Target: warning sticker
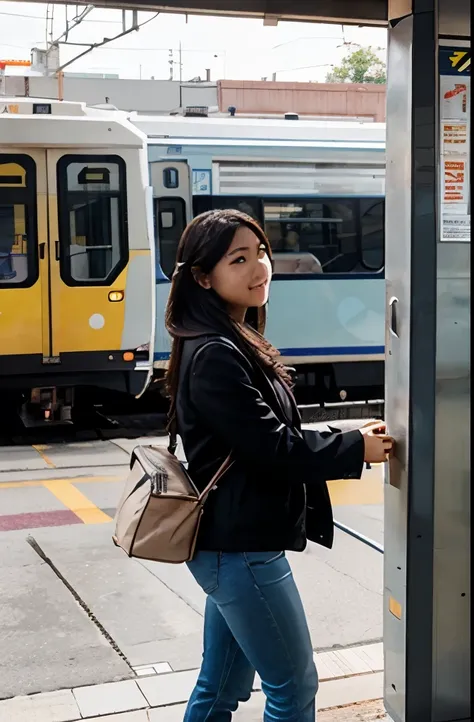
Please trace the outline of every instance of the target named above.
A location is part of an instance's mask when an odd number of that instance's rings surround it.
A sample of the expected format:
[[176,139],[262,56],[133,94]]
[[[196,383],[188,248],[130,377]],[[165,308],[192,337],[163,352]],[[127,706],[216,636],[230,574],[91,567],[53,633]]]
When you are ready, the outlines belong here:
[[467,180],[466,160],[462,159],[444,159],[443,194],[443,203],[459,203],[468,204]]
[[441,199],[441,241],[462,242],[470,242],[470,180],[469,176],[471,83],[470,72],[471,56],[470,49],[465,47],[446,47],[441,48],[440,59],[440,99],[441,161],[440,167],[441,173],[440,183]]
[[449,76],[445,76],[440,79],[440,85],[441,117],[445,120],[451,119],[467,121],[469,111],[470,95],[470,77],[460,78]]

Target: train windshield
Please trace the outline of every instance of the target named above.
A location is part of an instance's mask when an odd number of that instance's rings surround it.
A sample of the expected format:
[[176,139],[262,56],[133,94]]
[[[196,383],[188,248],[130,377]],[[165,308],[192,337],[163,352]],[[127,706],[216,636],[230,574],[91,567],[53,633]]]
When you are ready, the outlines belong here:
[[110,157],[63,156],[58,163],[58,194],[61,252],[60,257],[62,278],[69,285],[111,284],[125,266],[128,258],[128,245],[126,239],[125,163],[118,157],[112,162]]

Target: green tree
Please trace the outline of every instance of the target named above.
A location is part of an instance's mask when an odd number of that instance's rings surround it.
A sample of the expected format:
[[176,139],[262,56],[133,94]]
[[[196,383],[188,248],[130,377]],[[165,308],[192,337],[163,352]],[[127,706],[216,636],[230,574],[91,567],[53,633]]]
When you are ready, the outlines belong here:
[[359,83],[386,84],[386,65],[369,46],[368,48],[360,48],[351,52],[348,56],[344,58],[339,66],[333,67],[326,77],[326,83]]

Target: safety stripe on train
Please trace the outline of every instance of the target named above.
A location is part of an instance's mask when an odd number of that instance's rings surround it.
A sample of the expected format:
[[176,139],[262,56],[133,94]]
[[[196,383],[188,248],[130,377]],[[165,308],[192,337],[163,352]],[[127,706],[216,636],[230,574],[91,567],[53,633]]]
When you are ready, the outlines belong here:
[[[384,346],[369,346],[339,347],[297,348],[285,348],[279,349],[282,356],[338,356],[361,355],[380,355],[384,354],[385,350]],[[169,359],[169,352],[156,352],[154,355],[154,361],[165,361]]]

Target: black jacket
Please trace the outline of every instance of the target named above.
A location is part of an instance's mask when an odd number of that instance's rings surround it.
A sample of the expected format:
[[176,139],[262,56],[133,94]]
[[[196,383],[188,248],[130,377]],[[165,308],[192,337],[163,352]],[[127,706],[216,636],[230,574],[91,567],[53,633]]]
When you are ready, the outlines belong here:
[[360,478],[363,466],[364,444],[359,430],[346,433],[302,431],[300,416],[292,395],[283,384],[248,359],[230,339],[211,335],[185,340],[176,405],[178,430],[182,439],[191,477],[201,491],[232,449],[235,462],[210,494],[206,502],[197,544],[197,549],[229,552],[258,551],[303,550],[308,539],[330,548],[333,542],[333,521],[331,504],[326,482],[331,479]]

